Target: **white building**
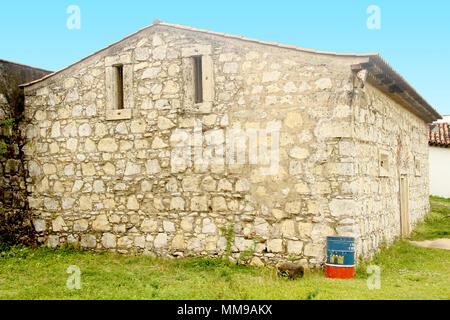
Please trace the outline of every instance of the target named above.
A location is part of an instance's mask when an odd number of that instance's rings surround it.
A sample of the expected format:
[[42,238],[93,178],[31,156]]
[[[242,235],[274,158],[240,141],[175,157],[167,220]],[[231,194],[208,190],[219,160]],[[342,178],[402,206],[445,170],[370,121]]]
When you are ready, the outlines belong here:
[[429,142],[430,148],[429,152],[430,174],[430,194],[446,198],[450,198],[450,115],[443,116],[443,120],[438,121],[429,125]]

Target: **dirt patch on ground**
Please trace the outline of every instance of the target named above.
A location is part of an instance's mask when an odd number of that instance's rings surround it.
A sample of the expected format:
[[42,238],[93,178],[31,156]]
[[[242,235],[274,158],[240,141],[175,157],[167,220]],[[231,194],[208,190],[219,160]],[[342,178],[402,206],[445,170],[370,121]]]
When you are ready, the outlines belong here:
[[445,249],[450,250],[450,239],[444,238],[440,239],[431,240],[423,241],[410,241],[411,244],[422,247],[430,248],[434,248]]

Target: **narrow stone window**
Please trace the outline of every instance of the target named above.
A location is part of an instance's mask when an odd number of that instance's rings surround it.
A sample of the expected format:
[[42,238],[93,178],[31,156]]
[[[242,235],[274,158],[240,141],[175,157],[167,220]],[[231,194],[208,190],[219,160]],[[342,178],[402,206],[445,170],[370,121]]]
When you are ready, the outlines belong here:
[[125,55],[117,55],[105,58],[105,84],[106,104],[105,117],[107,121],[124,120],[131,119],[134,107],[133,78],[133,64],[130,63],[131,59],[131,56]]
[[388,176],[389,174],[389,159],[388,154],[384,153],[380,153],[379,166],[379,175],[383,177]]
[[203,77],[202,60],[202,56],[195,56],[193,57],[194,63],[194,83],[195,89],[194,87],[195,95],[195,103],[202,103],[203,101]]
[[415,175],[417,176],[421,176],[421,161],[415,157],[414,161],[415,163]]
[[214,66],[211,54],[211,46],[198,46],[183,48],[182,53],[182,68],[183,78],[184,98],[183,107],[186,112],[201,114],[207,114],[211,113],[215,96],[214,73]]
[[116,65],[115,67],[114,65],[115,77],[115,109],[119,110],[124,109],[124,91],[123,70],[123,65]]

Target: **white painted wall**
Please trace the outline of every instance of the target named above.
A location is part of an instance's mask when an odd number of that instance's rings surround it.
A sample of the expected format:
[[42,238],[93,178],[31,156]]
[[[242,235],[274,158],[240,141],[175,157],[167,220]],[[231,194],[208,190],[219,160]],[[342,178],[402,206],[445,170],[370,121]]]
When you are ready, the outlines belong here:
[[450,123],[450,115],[443,115],[443,117],[442,115],[443,119],[433,122],[434,123]]
[[450,148],[430,146],[429,149],[430,183],[430,194],[446,198],[450,198]]

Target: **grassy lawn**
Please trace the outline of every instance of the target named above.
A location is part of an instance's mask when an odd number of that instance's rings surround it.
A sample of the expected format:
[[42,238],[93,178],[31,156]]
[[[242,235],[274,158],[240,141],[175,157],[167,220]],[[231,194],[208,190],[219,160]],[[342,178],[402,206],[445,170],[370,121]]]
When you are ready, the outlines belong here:
[[[327,279],[322,271],[306,272],[304,277],[293,281],[283,278],[279,278],[274,268],[230,265],[219,259],[208,259],[194,258],[178,260],[165,260],[142,256],[133,257],[104,253],[95,253],[64,249],[57,250],[42,248],[35,250],[17,247],[3,250],[0,257],[0,299],[296,299],[450,299],[450,250],[424,248],[412,246],[406,241],[399,241],[388,249],[384,250],[370,262],[362,263],[358,267],[355,279],[347,280]],[[417,226],[410,238],[416,240],[449,237],[450,200],[431,197],[432,211],[423,223]],[[381,290],[368,290],[366,267],[371,264],[381,267]],[[66,268],[74,264],[81,269],[81,290],[70,290],[65,286],[69,275]]]
[[430,199],[431,207],[431,211],[425,218],[424,222],[416,226],[414,230],[411,235],[411,240],[421,241],[439,238],[450,238],[450,199],[446,199],[438,197],[431,196]]

